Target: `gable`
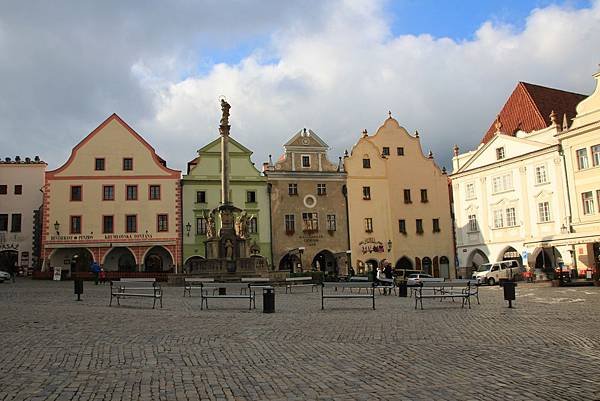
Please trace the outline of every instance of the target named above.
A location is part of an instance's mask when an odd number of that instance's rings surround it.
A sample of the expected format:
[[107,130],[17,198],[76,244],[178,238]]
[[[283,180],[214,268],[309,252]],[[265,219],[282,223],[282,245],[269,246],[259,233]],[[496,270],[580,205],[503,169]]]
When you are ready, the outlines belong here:
[[319,147],[326,150],[330,147],[313,131],[309,129],[303,128],[296,133],[290,140],[284,144],[284,148],[295,147]]
[[[200,177],[208,177],[211,179],[220,178],[221,172],[221,138],[219,137],[203,147],[198,152],[199,156],[188,164],[188,176]],[[230,169],[231,179],[235,179],[235,177],[261,177],[260,173],[251,160],[251,155],[254,153],[229,136],[228,148],[230,159]]]
[[[214,140],[197,151],[198,154],[209,153],[218,153],[220,156],[221,150],[221,137],[219,137]],[[228,149],[229,153],[238,153],[252,155],[250,154],[254,153],[231,137],[229,137],[228,145]]]

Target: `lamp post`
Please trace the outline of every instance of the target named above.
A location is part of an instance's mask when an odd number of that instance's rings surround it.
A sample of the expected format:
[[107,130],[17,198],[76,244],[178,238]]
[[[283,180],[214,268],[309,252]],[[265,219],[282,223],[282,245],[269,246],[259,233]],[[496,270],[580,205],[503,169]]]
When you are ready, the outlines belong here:
[[56,233],[56,235],[60,235],[59,233],[60,223],[56,220],[54,224],[54,228]]
[[187,222],[186,227],[185,225],[187,236],[189,237],[191,229],[191,225],[190,222]]

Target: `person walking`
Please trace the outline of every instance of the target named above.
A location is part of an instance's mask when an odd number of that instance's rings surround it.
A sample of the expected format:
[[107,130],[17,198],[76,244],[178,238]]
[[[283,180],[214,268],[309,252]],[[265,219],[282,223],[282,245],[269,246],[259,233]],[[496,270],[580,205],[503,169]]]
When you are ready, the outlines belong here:
[[104,285],[106,282],[106,273],[102,266],[100,269],[99,276],[100,282]]
[[[387,280],[391,280],[391,284],[393,284],[393,272],[392,267],[390,262],[387,262],[385,265],[383,272],[384,276]],[[390,296],[391,294],[391,289],[388,289],[387,292]],[[384,293],[385,295],[386,291],[384,288]]]
[[91,269],[92,272],[94,276],[94,281],[95,285],[98,285],[99,281],[100,267],[98,263],[94,261],[92,264]]
[[15,283],[16,281],[16,274],[18,269],[17,264],[18,266],[18,261],[15,261],[13,265],[11,267],[10,265],[9,271],[11,278],[12,282]]

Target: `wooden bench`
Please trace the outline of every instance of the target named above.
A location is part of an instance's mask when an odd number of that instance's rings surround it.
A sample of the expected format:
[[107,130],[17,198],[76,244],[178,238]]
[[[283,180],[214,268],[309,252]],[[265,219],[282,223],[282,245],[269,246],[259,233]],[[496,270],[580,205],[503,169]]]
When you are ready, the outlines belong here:
[[129,297],[138,297],[153,298],[153,310],[155,307],[156,301],[160,299],[160,306],[162,309],[162,290],[160,284],[153,278],[123,278],[118,281],[110,281],[110,292],[111,296],[109,304],[109,307],[112,306],[113,297],[117,299],[117,303],[120,307],[120,298]]
[[[249,299],[249,309],[255,309],[255,291],[251,288],[249,283],[231,283],[209,282],[200,282],[201,290],[201,309],[202,311],[204,304],[208,310],[208,299]],[[241,290],[247,290],[243,294]],[[224,289],[223,293],[220,289]]]
[[[250,277],[248,278],[241,278],[241,282],[244,283],[248,283],[249,287],[248,288],[258,289],[262,288],[271,287],[270,283],[271,279],[267,277]],[[245,292],[247,288],[243,288],[240,292]]]
[[289,277],[285,279],[286,295],[288,292],[288,288],[291,294],[292,290],[292,287],[310,286],[312,287],[311,292],[314,291],[314,287],[319,284],[314,283],[312,277],[310,276],[305,276],[301,277]]
[[459,281],[448,281],[440,282],[422,281],[415,289],[415,310],[419,302],[422,310],[423,308],[422,300],[425,298],[433,298],[442,300],[447,298],[452,299],[457,298],[461,298],[462,300],[461,308],[464,308],[466,302],[471,309],[470,297],[473,296],[471,280],[463,280]]
[[[375,309],[375,299],[374,282],[364,281],[356,281],[354,282],[326,282],[322,283],[321,287],[322,309],[324,309],[324,299],[327,298],[337,299],[344,298],[357,298],[372,299],[372,308]],[[354,293],[350,292],[352,288],[366,289],[366,294]],[[325,288],[332,289],[337,293],[334,294],[330,293],[325,294]],[[349,293],[344,294],[343,291],[346,287],[350,289]],[[342,292],[336,292],[338,288],[342,288]]]
[[200,282],[201,283],[214,282],[214,278],[184,278],[184,286],[183,295],[185,298],[186,294],[187,293],[191,298],[191,294],[192,290],[201,290]]

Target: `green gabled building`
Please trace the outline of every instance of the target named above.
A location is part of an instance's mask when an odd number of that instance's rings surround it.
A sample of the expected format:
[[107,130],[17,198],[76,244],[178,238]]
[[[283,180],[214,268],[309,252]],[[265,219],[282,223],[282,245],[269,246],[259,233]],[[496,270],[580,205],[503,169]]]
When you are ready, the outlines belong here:
[[[182,203],[183,251],[184,270],[188,271],[189,267],[206,256],[205,242],[207,238],[207,218],[210,212],[219,206],[221,201],[221,139],[217,138],[199,150],[196,158],[188,163],[187,174],[182,177],[182,185],[183,192]],[[267,178],[256,168],[251,160],[252,151],[248,149],[230,137],[229,142],[230,180],[230,199],[234,206],[245,211],[251,218],[249,222],[249,239],[247,243],[251,254],[260,255],[266,258],[271,266],[270,211],[270,205],[267,184]],[[219,230],[219,221],[215,228]]]

